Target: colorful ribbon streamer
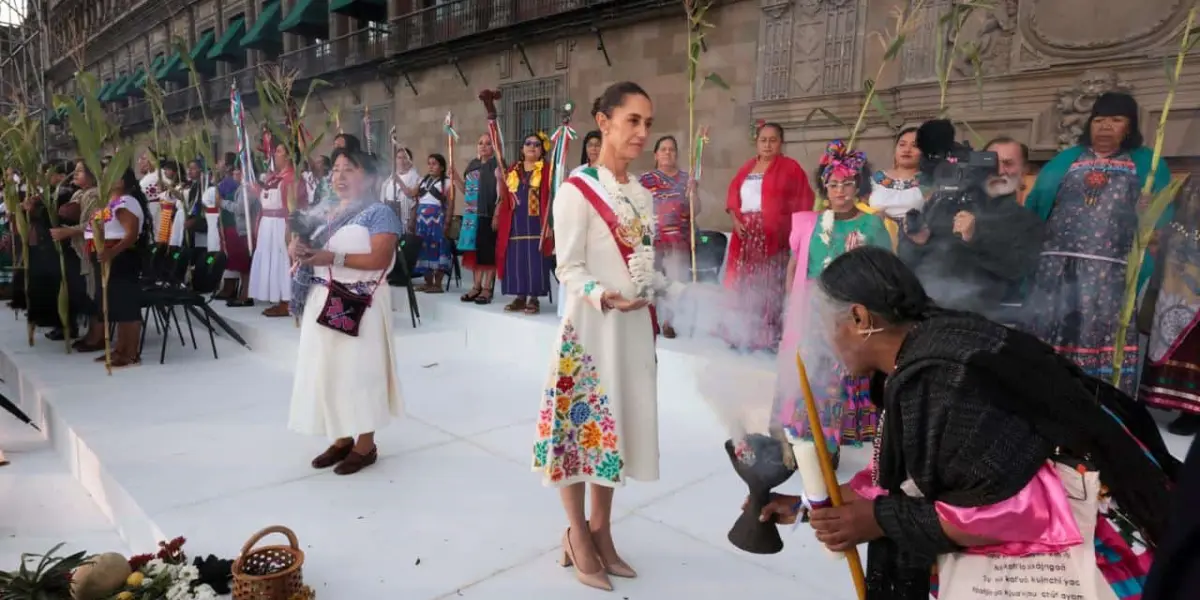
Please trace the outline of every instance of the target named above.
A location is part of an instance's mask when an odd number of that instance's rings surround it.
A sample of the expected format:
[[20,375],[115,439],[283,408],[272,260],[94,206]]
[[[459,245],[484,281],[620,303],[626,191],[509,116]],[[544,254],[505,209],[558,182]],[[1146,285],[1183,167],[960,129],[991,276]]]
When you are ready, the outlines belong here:
[[702,157],[703,151],[708,140],[708,127],[703,127],[697,136],[695,144],[695,150],[694,163],[692,166],[692,179],[699,182],[702,176]]
[[[257,182],[253,160],[248,137],[244,124],[244,106],[239,92],[236,85],[231,85],[230,110],[231,120],[234,124],[237,141],[238,155],[242,163],[243,181],[239,191],[245,200],[248,191],[248,186]],[[246,215],[247,225],[247,244],[251,255],[253,255],[253,233],[254,229],[252,225],[250,202],[244,201],[243,203]]]
[[567,159],[570,142],[578,138],[578,133],[569,125],[574,106],[573,102],[568,101],[563,107],[564,114],[562,123],[555,131],[551,137],[553,147],[551,156],[552,164],[552,181],[551,194],[555,194],[563,182],[569,170],[567,166]]

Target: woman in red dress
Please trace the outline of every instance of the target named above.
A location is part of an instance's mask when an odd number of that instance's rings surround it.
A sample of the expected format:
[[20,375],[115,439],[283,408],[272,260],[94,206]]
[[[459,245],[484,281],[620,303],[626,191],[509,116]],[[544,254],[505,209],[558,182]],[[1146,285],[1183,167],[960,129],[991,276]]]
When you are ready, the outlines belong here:
[[728,187],[726,210],[732,220],[733,233],[726,262],[724,283],[731,305],[718,333],[732,347],[741,351],[776,350],[782,334],[786,271],[789,255],[789,238],[793,212],[813,210],[814,194],[803,169],[796,161],[782,154],[784,137],[782,127],[774,123],[765,123],[758,128],[756,138],[757,156],[745,162]]

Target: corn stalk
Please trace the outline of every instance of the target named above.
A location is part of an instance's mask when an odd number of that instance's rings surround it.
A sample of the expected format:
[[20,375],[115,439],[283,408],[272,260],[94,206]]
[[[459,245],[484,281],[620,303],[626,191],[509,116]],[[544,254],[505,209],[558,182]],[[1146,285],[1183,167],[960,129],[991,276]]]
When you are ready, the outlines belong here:
[[[28,197],[40,197],[45,208],[50,228],[55,228],[59,226],[57,193],[50,182],[50,174],[41,170],[42,147],[41,124],[40,119],[31,118],[28,108],[24,105],[19,105],[17,110],[16,119],[9,131],[11,135],[11,152],[9,156],[10,164],[14,164],[20,168],[25,177]],[[60,269],[60,279],[56,302],[57,313],[64,332],[64,339],[67,354],[71,352],[69,298],[64,250],[63,245],[51,239],[38,242],[51,244],[57,252]],[[30,294],[28,282],[28,272],[26,272],[26,294]],[[30,329],[34,327],[34,323],[29,322]],[[32,228],[31,222],[27,227]]]
[[1129,325],[1133,318],[1139,292],[1138,285],[1143,257],[1153,237],[1159,220],[1170,204],[1174,201],[1187,178],[1181,177],[1172,181],[1164,188],[1151,196],[1163,148],[1169,113],[1172,106],[1185,59],[1200,40],[1200,29],[1196,25],[1198,7],[1193,5],[1181,30],[1179,47],[1173,69],[1168,68],[1166,72],[1168,89],[1155,134],[1155,141],[1150,170],[1143,187],[1139,204],[1142,208],[1138,216],[1137,230],[1127,259],[1124,300],[1118,320],[1114,346],[1112,384],[1119,387],[1125,355],[1125,348]]
[[847,145],[847,150],[853,150],[859,134],[863,130],[867,113],[870,108],[875,108],[890,125],[895,119],[877,95],[877,83],[882,77],[887,67],[899,57],[908,38],[915,30],[920,21],[920,14],[927,0],[915,0],[905,9],[893,6],[892,15],[894,23],[891,31],[872,31],[870,35],[879,42],[884,53],[874,77],[864,82],[865,96],[854,126],[850,130],[850,136]]
[[[29,247],[28,238],[30,227],[28,216],[23,208],[19,193],[19,186],[12,180],[4,182],[3,191],[5,204],[11,219],[10,225],[14,226],[20,243],[20,252],[19,261],[14,260],[14,269],[20,269],[22,277],[28,282],[29,256]],[[34,346],[34,328],[30,322],[27,332],[27,339],[30,346]],[[25,305],[28,309],[30,301],[29,285],[24,285],[25,293]],[[12,140],[6,140],[10,157],[12,150]],[[14,253],[17,247],[14,243]]]
[[[134,149],[131,143],[122,144],[106,164],[102,160],[105,146],[119,143],[120,127],[110,122],[97,97],[98,83],[94,75],[80,71],[76,75],[77,88],[81,91],[84,104],[81,111],[73,99],[61,96],[55,97],[55,104],[66,112],[71,132],[75,138],[78,154],[91,173],[96,174],[100,201],[105,205],[111,200],[113,187],[131,165]],[[108,282],[110,269],[107,261],[101,261],[101,296],[106,370],[111,376],[111,343],[108,324]],[[103,217],[101,211],[94,215],[80,217],[92,220],[94,240],[98,253],[104,250]]]
[[[297,104],[295,87],[298,77],[298,71],[281,65],[270,65],[260,69],[261,77],[256,80],[256,90],[264,109],[265,122],[274,137],[285,145],[289,152],[298,151],[302,157],[307,157],[310,149],[318,147],[324,136],[324,131],[311,141],[306,139],[303,126],[309,102],[314,92],[330,84],[320,79],[313,79],[301,102]],[[288,213],[296,211],[296,201],[299,182],[296,178],[288,184]],[[283,127],[278,126],[269,115],[275,111],[280,112],[284,121]]]
[[[697,94],[705,83],[710,83],[729,92],[730,87],[717,73],[709,73],[703,80],[697,81],[700,68],[700,57],[705,48],[704,39],[707,31],[716,27],[705,18],[716,0],[683,0],[687,26],[688,59],[687,74],[688,87],[687,96],[689,165],[691,165],[689,176],[695,186],[695,167],[697,163],[699,147],[697,141],[700,136],[695,123],[695,102]],[[691,226],[691,262],[693,281],[696,279],[695,228]],[[688,193],[690,223],[695,223],[695,193]]]

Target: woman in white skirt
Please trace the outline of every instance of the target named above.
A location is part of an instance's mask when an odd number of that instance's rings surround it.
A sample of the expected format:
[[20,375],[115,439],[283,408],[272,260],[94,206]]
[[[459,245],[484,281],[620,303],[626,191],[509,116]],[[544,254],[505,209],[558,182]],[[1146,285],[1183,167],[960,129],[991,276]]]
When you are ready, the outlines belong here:
[[[570,525],[563,537],[563,566],[574,565],[577,578],[586,586],[612,591],[610,576],[633,578],[637,573],[617,554],[611,530],[613,491],[630,479],[653,481],[658,479],[658,446],[654,298],[681,291],[682,284],[669,284],[655,268],[653,198],[627,169],[644,147],[652,119],[652,105],[646,92],[635,83],[625,82],[611,85],[596,101],[592,112],[602,134],[603,144],[597,164],[569,178],[559,189],[553,209],[558,277],[566,286],[565,311],[553,349],[548,376],[541,396],[533,452],[533,469],[541,474],[544,484],[558,489]],[[585,495],[590,492],[590,515],[585,514]]]
[[392,267],[402,226],[395,213],[377,199],[378,182],[373,158],[359,152],[335,150],[331,185],[338,201],[326,215],[324,224],[313,233],[312,248],[294,240],[287,250],[301,264],[292,285],[293,308],[302,316],[299,348],[288,428],[299,433],[326,436],[334,443],[312,461],[313,468],[322,469],[337,465],[336,474],[350,475],[377,461],[374,433],[403,412],[399,384],[394,368],[391,295],[385,285],[383,293],[375,293]]
[[[307,206],[307,193],[305,184],[296,174],[291,155],[285,144],[279,144],[273,149],[277,171],[267,178],[260,196],[261,212],[258,224],[250,276],[250,294],[253,299],[274,304],[262,313],[269,317],[285,317],[289,315],[289,302],[293,299],[291,293],[291,265],[288,254],[288,218],[292,210],[304,210]],[[295,202],[289,202],[290,194],[296,194]]]

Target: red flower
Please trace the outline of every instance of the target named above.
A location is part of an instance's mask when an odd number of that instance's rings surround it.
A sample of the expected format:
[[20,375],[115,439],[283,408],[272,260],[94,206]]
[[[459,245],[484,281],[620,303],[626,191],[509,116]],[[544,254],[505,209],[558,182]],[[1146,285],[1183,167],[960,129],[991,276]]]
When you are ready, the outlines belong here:
[[574,389],[574,383],[573,378],[566,376],[559,378],[557,382],[556,386],[558,390],[564,393],[568,393]]
[[155,558],[154,555],[148,554],[141,554],[130,557],[128,561],[131,571],[138,571],[149,562]]

